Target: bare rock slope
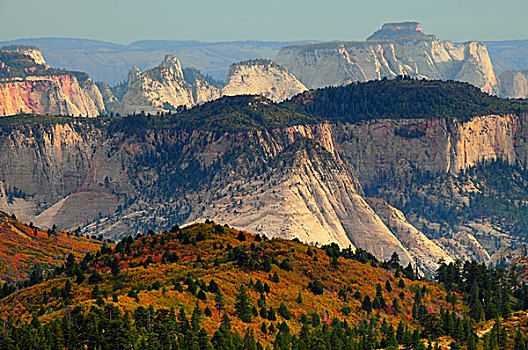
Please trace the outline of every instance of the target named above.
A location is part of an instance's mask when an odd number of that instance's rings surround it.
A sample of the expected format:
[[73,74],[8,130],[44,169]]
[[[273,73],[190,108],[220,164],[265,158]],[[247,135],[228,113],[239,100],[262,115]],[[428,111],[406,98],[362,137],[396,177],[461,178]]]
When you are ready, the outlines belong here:
[[477,42],[471,42],[460,44],[438,40],[433,36],[423,34],[421,25],[416,23],[388,24],[365,42],[335,42],[287,46],[280,50],[276,59],[278,63],[282,64],[308,88],[345,85],[354,82],[361,82],[404,75],[417,78],[451,80],[457,80],[470,83],[489,93],[498,93],[498,81],[485,45]]
[[226,96],[246,94],[257,95],[261,95],[276,102],[280,102],[300,93],[307,90],[305,86],[300,82],[284,67],[270,60],[250,60],[231,65],[225,86],[222,90],[222,95]]
[[245,95],[260,95],[268,98],[276,102],[282,101],[308,89],[283,67],[269,60],[251,60],[241,62],[231,65],[224,88],[219,88],[200,78],[185,79],[184,74],[179,61],[173,55],[167,55],[161,65],[146,71],[142,73],[137,67],[133,67],[128,76],[128,87],[118,111],[121,115],[144,112],[149,113],[166,112],[173,111],[182,106],[191,107],[209,101],[217,99],[222,96]]

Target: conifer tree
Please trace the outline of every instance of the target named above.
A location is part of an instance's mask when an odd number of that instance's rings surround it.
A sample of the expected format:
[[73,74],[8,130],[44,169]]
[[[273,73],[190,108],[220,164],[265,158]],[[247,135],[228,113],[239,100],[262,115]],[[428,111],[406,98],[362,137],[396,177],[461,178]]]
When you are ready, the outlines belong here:
[[238,292],[236,296],[235,309],[235,313],[242,321],[246,323],[250,323],[252,314],[248,296],[244,286],[240,285]]

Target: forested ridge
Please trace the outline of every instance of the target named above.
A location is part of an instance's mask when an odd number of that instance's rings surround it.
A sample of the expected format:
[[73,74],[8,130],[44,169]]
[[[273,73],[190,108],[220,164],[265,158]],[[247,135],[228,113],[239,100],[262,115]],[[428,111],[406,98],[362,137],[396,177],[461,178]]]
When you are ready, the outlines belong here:
[[203,130],[226,132],[251,131],[325,122],[355,123],[377,119],[456,118],[464,122],[474,117],[493,114],[499,115],[527,113],[528,109],[528,102],[524,100],[507,100],[488,95],[470,84],[452,81],[415,80],[403,76],[396,79],[372,81],[364,83],[354,83],[340,87],[330,87],[304,92],[287,101],[277,104],[263,97],[249,95],[235,96],[228,96],[188,109],[184,106],[180,106],[175,113],[139,114],[120,117],[101,117],[96,120],[51,116],[35,116],[25,115],[1,118],[0,124],[12,125],[34,123],[61,123],[70,121],[107,125],[111,131],[134,131],[148,129]]
[[406,77],[400,77],[390,80],[386,79],[359,83],[352,83],[346,86],[338,87],[331,87],[303,92],[282,104],[305,114],[321,117],[331,122],[354,123],[376,119],[455,118],[465,122],[476,116],[490,115],[494,114],[499,115],[524,113],[528,112],[528,103],[524,100],[507,100],[486,94],[471,84],[453,81],[427,80],[418,80]]
[[[0,305],[0,348],[5,349],[359,349],[395,349],[399,346],[410,349],[432,349],[449,344],[452,349],[525,349],[524,318],[516,311],[528,309],[528,289],[513,273],[503,269],[494,270],[475,263],[442,264],[437,273],[437,282],[427,281],[416,275],[413,266],[401,267],[396,253],[389,261],[381,262],[364,250],[341,249],[334,244],[318,248],[291,241],[250,234],[210,222],[180,228],[176,225],[168,232],[125,238],[112,248],[105,245],[95,254],[90,253],[78,261],[71,256],[40,283],[5,296]],[[476,335],[481,328],[491,329],[480,338]]]

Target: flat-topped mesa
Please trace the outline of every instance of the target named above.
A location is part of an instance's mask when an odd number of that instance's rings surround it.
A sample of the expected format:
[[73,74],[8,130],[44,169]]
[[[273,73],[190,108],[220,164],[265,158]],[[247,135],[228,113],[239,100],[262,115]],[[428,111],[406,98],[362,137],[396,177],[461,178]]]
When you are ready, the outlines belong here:
[[309,89],[345,85],[355,82],[362,82],[400,76],[408,76],[421,79],[436,80],[456,80],[470,83],[488,93],[495,94],[499,93],[499,82],[491,62],[486,46],[478,42],[455,43],[437,39],[432,35],[423,34],[421,24],[414,22],[387,24],[365,41],[333,42],[285,46],[279,52],[275,61],[284,66],[301,82]]
[[429,35],[423,33],[422,25],[417,22],[400,22],[396,23],[387,23],[382,25],[381,29],[377,31],[366,40],[369,41],[379,41],[412,40],[434,40],[437,38],[433,35]]

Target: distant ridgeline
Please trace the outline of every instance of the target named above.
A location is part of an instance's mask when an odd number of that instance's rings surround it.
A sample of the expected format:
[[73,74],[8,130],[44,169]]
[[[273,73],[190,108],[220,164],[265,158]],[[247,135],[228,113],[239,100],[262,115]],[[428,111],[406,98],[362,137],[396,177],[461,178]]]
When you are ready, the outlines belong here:
[[[259,96],[242,96],[224,97],[176,114],[165,114],[150,116],[143,114],[108,120],[113,127],[126,129],[165,128],[191,130],[196,129],[218,131],[249,131],[304,124],[312,124],[326,121],[330,122],[353,123],[377,119],[455,118],[465,122],[476,116],[524,113],[528,112],[528,102],[524,100],[505,100],[486,94],[470,84],[452,81],[438,81],[416,80],[402,77],[397,79],[355,83],[342,87],[330,87],[302,93],[285,102],[278,104]],[[8,120],[0,120],[0,125]]]
[[[354,83],[341,87],[331,87],[304,92],[284,102],[277,104],[263,97],[251,95],[227,96],[189,109],[183,108],[177,113],[161,113],[154,115],[140,113],[121,118],[95,118],[98,120],[83,120],[83,122],[109,125],[112,128],[132,130],[136,129],[161,129],[165,128],[187,130],[236,131],[260,130],[278,127],[325,122],[357,123],[364,121],[379,119],[454,118],[465,121],[477,116],[528,113],[528,100],[507,100],[486,94],[471,84],[453,81],[427,80],[417,80],[405,77],[390,80],[386,79],[361,83]],[[26,115],[0,118],[0,126],[34,123],[59,123],[72,121],[67,117],[42,117]]]

